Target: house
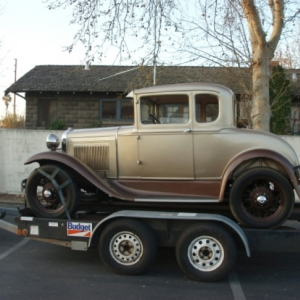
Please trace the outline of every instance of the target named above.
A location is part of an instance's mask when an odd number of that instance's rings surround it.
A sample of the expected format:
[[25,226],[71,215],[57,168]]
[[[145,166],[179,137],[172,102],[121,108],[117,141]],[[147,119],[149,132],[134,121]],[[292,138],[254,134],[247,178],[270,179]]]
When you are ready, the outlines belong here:
[[[81,128],[101,126],[129,125],[133,123],[133,106],[130,99],[125,96],[131,89],[153,85],[153,67],[147,66],[138,67],[128,66],[106,66],[100,65],[84,66],[41,65],[32,69],[7,89],[5,93],[25,94],[26,106],[26,129],[32,129],[43,128],[52,121],[59,119],[65,120],[67,127]],[[156,85],[185,82],[202,82],[222,84],[232,89],[236,95],[239,103],[239,121],[247,123],[247,106],[251,89],[251,75],[248,68],[235,68],[175,66],[159,66],[156,71]],[[300,116],[298,105],[300,101],[300,82],[290,84],[295,98],[292,102],[296,104],[292,111],[296,119],[293,125],[298,126]],[[300,70],[286,70],[287,77],[291,78],[296,73],[300,81]]]

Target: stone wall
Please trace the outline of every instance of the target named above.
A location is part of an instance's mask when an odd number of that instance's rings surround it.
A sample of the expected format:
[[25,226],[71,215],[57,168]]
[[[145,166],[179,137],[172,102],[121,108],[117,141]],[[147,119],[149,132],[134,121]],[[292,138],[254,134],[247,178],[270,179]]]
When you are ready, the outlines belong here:
[[25,125],[26,129],[38,129],[38,105],[39,99],[56,99],[57,103],[56,108],[56,119],[61,119],[66,121],[66,127],[83,128],[99,126],[100,122],[99,118],[100,106],[100,98],[111,99],[116,99],[116,93],[112,93],[108,94],[104,93],[37,93],[30,92],[26,94],[26,123]]

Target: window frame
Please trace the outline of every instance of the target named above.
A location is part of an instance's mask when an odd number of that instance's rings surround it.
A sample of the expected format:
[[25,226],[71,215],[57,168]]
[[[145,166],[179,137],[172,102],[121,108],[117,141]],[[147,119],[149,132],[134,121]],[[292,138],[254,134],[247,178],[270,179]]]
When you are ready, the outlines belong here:
[[[174,129],[182,127],[191,127],[192,123],[192,116],[191,112],[192,106],[191,100],[190,93],[185,91],[181,91],[179,92],[169,92],[145,94],[138,95],[138,104],[139,104],[137,109],[138,115],[137,114],[139,127],[142,128],[153,128],[157,127],[164,128],[174,128]],[[188,109],[188,121],[185,123],[143,123],[142,120],[142,114],[141,110],[142,104],[142,98],[148,97],[163,96],[171,96],[173,95],[178,96],[176,95],[186,96],[187,98],[187,102],[186,102]],[[176,105],[176,103],[173,104]]]
[[[124,121],[133,122],[134,120],[134,104],[132,104],[133,114],[133,118],[127,118],[129,119],[121,118],[121,114],[122,102],[127,102],[129,103],[133,100],[126,98],[128,99],[116,99],[102,98],[104,99],[100,99],[99,116],[99,120],[108,121]],[[112,102],[116,103],[116,118],[104,118],[102,117],[103,111],[103,102]]]
[[[216,122],[220,117],[220,101],[219,96],[214,93],[206,92],[202,92],[204,93],[194,93],[193,97],[194,107],[194,117],[196,124],[210,124]],[[201,121],[199,122],[197,118],[197,98],[196,100],[197,95],[208,95],[212,96],[216,98],[217,102],[213,101],[212,100],[202,101],[204,102],[200,107],[201,119],[205,117],[205,120],[206,120],[207,117],[206,112],[207,114],[206,107],[209,104],[215,104],[217,103],[218,107],[218,115],[215,120],[210,121]],[[204,108],[204,109],[202,113],[202,108]]]

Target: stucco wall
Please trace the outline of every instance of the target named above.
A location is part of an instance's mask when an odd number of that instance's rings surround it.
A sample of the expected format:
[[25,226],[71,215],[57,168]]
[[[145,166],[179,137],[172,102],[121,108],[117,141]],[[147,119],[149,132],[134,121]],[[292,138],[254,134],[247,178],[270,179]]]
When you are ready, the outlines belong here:
[[[0,160],[1,164],[0,171],[0,193],[14,193],[16,194],[21,193],[21,180],[27,178],[34,168],[35,168],[39,165],[37,164],[24,165],[24,163],[31,155],[44,151],[48,151],[45,141],[47,136],[50,132],[47,130],[24,130],[4,129],[0,129]],[[60,137],[63,131],[50,131],[56,134]]]
[[[7,193],[16,194],[21,193],[20,184],[23,179],[27,178],[34,168],[35,168],[39,165],[37,164],[24,165],[25,160],[29,158],[32,155],[44,151],[48,151],[45,142],[46,138],[50,131],[46,130],[24,130],[0,129],[0,159],[1,164],[0,171],[0,193]],[[300,136],[281,136],[293,146],[300,160]],[[60,137],[63,131],[51,131],[51,133],[55,133]]]

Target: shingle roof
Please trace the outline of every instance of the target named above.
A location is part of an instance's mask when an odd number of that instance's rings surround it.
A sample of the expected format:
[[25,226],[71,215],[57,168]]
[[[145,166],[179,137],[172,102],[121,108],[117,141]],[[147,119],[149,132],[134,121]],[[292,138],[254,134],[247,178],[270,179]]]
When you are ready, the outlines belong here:
[[[128,92],[134,88],[146,87],[152,85],[153,67],[148,66],[144,66],[129,72],[124,72],[136,68],[133,66],[110,66],[96,65],[90,66],[90,70],[85,70],[83,66],[44,65],[37,66],[31,70],[9,87],[5,92],[27,92],[31,91],[38,92],[42,91],[45,92],[49,91],[60,92]],[[233,90],[235,94],[246,93],[250,86],[251,76],[249,69],[245,68],[196,67],[178,66],[159,66],[157,69],[157,85],[162,84],[192,82],[216,83],[225,85]],[[116,75],[112,77],[109,76]]]

